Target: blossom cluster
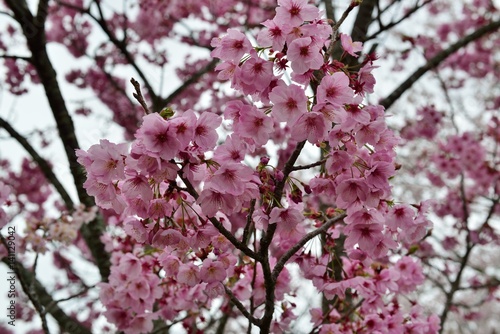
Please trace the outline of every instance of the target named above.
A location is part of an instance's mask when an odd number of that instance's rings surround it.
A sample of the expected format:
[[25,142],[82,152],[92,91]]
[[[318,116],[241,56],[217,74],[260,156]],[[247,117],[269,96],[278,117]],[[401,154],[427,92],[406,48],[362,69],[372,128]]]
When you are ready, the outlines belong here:
[[[77,150],[78,160],[87,170],[86,190],[101,208],[114,211],[127,235],[131,247],[108,245],[114,251],[112,273],[108,283],[101,284],[101,295],[108,319],[126,333],[150,331],[155,317],[173,321],[184,309],[199,314],[216,298],[228,295],[226,289],[256,316],[264,316],[268,297],[282,302],[284,312],[275,318],[273,330],[286,330],[294,315],[284,295],[291,293],[290,276],[285,266],[271,282],[266,281],[267,267],[277,269],[289,249],[302,240],[311,228],[329,224],[329,218],[345,215],[343,222],[331,224],[325,239],[332,246],[344,234],[347,255],[344,267],[357,267],[351,271],[346,268],[339,282],[330,271],[328,260],[336,256],[331,249],[324,249],[326,255],[316,258],[301,247],[290,260],[315,269],[303,271],[303,276],[308,279],[328,298],[338,297],[344,301],[346,291],[354,290],[366,299],[360,310],[361,318],[373,320],[373,328],[383,327],[380,314],[391,313],[398,325],[423,333],[436,332],[433,318],[426,319],[416,310],[409,321],[394,303],[383,298],[388,293],[407,293],[422,282],[420,265],[405,256],[392,267],[379,271],[371,269],[377,260],[392,266],[387,254],[401,245],[410,246],[423,238],[430,224],[425,217],[426,205],[419,206],[417,212],[411,206],[393,203],[389,181],[396,173],[394,148],[398,140],[385,123],[383,106],[362,104],[364,95],[373,91],[374,79],[371,73],[374,57],[368,55],[358,72],[350,72],[348,67],[339,61],[330,61],[329,44],[337,42],[335,33],[316,7],[303,0],[280,0],[274,18],[263,23],[264,27],[257,37],[258,46],[254,46],[243,32],[230,28],[226,35],[212,40],[212,55],[222,60],[217,67],[219,79],[230,81],[231,87],[249,98],[229,101],[221,115],[208,112],[199,114],[192,110],[174,112],[170,109],[145,115],[130,147],[103,140],[86,151]],[[323,149],[326,159],[310,167],[315,175],[304,181],[290,175],[305,144]],[[340,42],[346,53],[354,55],[361,50],[361,44],[341,35]],[[272,166],[268,157],[269,144],[280,145],[280,161]],[[273,239],[268,252],[262,259],[259,255],[268,236]],[[248,163],[248,156],[258,157],[259,164]],[[229,134],[220,137],[223,122]],[[268,296],[267,284],[273,284],[272,297]],[[330,208],[327,215],[320,211],[323,204]],[[333,324],[323,331],[338,332]],[[311,168],[322,165],[320,173]]]

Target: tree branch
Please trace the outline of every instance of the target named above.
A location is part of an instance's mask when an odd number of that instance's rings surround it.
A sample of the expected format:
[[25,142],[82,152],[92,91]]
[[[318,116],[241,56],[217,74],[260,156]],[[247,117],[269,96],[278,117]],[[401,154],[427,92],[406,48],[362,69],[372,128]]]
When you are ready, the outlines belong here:
[[205,74],[214,70],[215,67],[218,62],[215,58],[211,61],[204,67],[192,75],[189,79],[185,80],[181,86],[180,86],[165,99],[160,99],[158,103],[154,104],[153,109],[154,112],[159,112],[164,107],[169,105],[176,98],[190,86],[195,83]]
[[[365,42],[372,39],[376,37],[383,32],[397,25],[408,18],[420,9],[424,7],[426,5],[432,2],[434,0],[427,0],[422,3],[423,4],[417,5],[403,15],[399,20],[393,21],[385,25],[381,25],[379,30],[376,32],[370,35],[365,37],[362,41]],[[380,17],[381,12],[379,12],[377,17]]]
[[39,155],[36,151],[23,136],[18,133],[7,121],[0,117],[0,127],[5,129],[9,134],[13,138],[29,153],[32,158],[38,165],[48,182],[52,184],[60,195],[64,202],[67,209],[71,211],[75,205],[67,192],[54,173],[52,169],[46,160]]
[[[49,334],[45,311],[40,303],[34,284],[35,284],[35,273],[33,273],[31,279],[26,279],[27,277],[21,275],[19,269],[18,270],[19,265],[16,258],[15,259],[15,254],[11,254],[8,260],[9,260],[8,265],[13,270],[20,281],[23,290],[28,297],[40,317],[42,324],[42,329],[45,334]],[[10,248],[4,236],[0,234],[0,239],[6,250]],[[35,271],[36,264],[34,268]]]
[[412,74],[397,88],[387,97],[380,102],[381,105],[385,107],[386,110],[390,108],[394,102],[398,100],[408,89],[426,73],[439,65],[449,56],[471,42],[476,40],[500,28],[500,20],[498,20],[485,25],[472,33],[464,37],[444,50],[440,52],[432,58],[423,66],[418,69]]
[[32,60],[32,58],[31,57],[19,56],[7,54],[0,54],[0,58],[7,59],[22,60],[27,62],[31,62]]
[[[56,73],[48,55],[46,47],[47,42],[44,27],[41,22],[36,22],[30,12],[25,0],[20,1],[16,0],[5,0],[6,5],[14,12],[15,18],[21,26],[23,33],[27,40],[27,45],[32,55],[32,63],[36,70],[42,84],[56,123],[61,140],[63,144],[80,201],[87,207],[91,207],[95,205],[93,198],[87,194],[83,186],[86,179],[83,169],[77,161],[75,150],[79,148],[72,119],[68,111],[58,83]],[[89,224],[84,224],[80,230],[99,269],[103,281],[106,281],[110,271],[110,258],[104,247],[104,244],[100,241],[100,237],[105,228],[104,222],[99,214],[96,219]]]
[[[84,326],[77,320],[70,317],[55,303],[51,295],[46,290],[42,284],[36,279],[36,277],[14,258],[14,268],[12,268],[12,257],[4,257],[2,260],[8,267],[13,269],[21,283],[23,290],[30,299],[31,300],[29,287],[23,286],[28,282],[33,282],[34,291],[36,294],[39,305],[44,307],[46,311],[42,309],[41,312],[46,312],[51,314],[57,322],[60,328],[66,332],[74,334],[91,334],[91,331]],[[1,235],[2,243],[4,243],[5,238]],[[35,308],[37,307],[34,303]]]
[[94,16],[89,13],[89,16],[100,26],[103,31],[107,36],[111,42],[123,55],[127,61],[134,69],[142,80],[148,91],[150,95],[154,105],[159,98],[156,94],[154,90],[143,71],[139,67],[131,53],[128,50],[124,41],[120,41],[109,28],[107,24],[99,1],[94,1],[97,7],[100,17],[98,18]]
[[253,316],[248,312],[243,304],[236,298],[232,292],[228,287],[224,286],[226,293],[229,297],[231,301],[250,322],[256,325],[260,325],[260,321]]
[[328,230],[332,226],[336,223],[342,220],[347,216],[344,212],[343,214],[331,219],[320,227],[313,231],[307,234],[296,244],[291,248],[279,259],[274,268],[272,274],[273,280],[276,281],[280,273],[283,269],[287,261],[294,255],[309,241],[315,237]]
[[139,82],[137,81],[133,78],[131,78],[130,81],[134,87],[135,91],[135,93],[133,93],[134,98],[137,100],[144,110],[146,114],[150,114],[151,112],[142,94]]
[[[239,241],[230,231],[228,231],[218,219],[214,217],[210,217],[209,220],[223,236],[230,241],[233,246],[242,251],[246,255],[256,260],[261,260],[262,258],[261,256],[252,250],[244,243]],[[200,196],[194,188],[190,181],[186,178],[180,175],[179,176],[186,186],[188,193],[196,199]]]

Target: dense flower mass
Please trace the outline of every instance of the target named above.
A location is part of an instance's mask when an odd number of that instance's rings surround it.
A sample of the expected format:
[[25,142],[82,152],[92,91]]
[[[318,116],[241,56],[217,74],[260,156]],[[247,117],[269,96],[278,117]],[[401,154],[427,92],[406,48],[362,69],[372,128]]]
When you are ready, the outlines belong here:
[[[0,4],[4,30],[0,33],[0,62],[8,98],[25,95],[33,85],[43,86],[48,104],[17,113],[0,111],[1,141],[15,139],[32,158],[0,157],[0,258],[16,277],[12,318],[36,328],[31,332],[126,333],[220,333],[225,332],[382,334],[456,332],[472,328],[477,332],[492,332],[498,327],[500,281],[494,266],[498,262],[500,198],[499,39],[498,5],[489,0],[392,1],[234,0],[27,1],[3,0]],[[32,123],[16,117],[30,113],[41,115],[52,110],[54,126],[36,125],[36,131],[17,133]],[[79,148],[99,136],[115,135],[115,126],[121,126],[126,143],[120,144],[104,139],[84,150]],[[71,59],[70,70],[52,60],[54,43]],[[14,321],[0,324],[0,332],[10,334]],[[60,161],[59,153],[67,154],[68,170]],[[44,267],[52,259],[54,273]],[[100,134],[102,122],[110,129]],[[81,133],[89,121],[92,130]]]
[[[426,318],[414,309],[411,321],[396,301],[398,294],[412,291],[423,281],[420,264],[407,256],[393,265],[387,256],[403,244],[417,243],[431,224],[407,205],[393,206],[388,179],[395,175],[394,148],[398,140],[385,124],[383,107],[363,104],[363,95],[371,90],[370,84],[354,91],[357,80],[367,80],[373,67],[368,59],[358,74],[324,60],[328,42],[334,43],[330,28],[317,9],[305,0],[282,0],[274,18],[263,23],[265,27],[256,39],[261,46],[254,46],[243,32],[232,28],[223,36],[212,40],[212,56],[223,60],[218,66],[222,78],[230,81],[232,88],[252,97],[254,104],[237,100],[227,102],[224,112],[224,123],[231,134],[220,136],[221,117],[209,112],[198,114],[192,110],[178,111],[172,115],[152,113],[145,115],[129,152],[125,146],[104,141],[77,155],[89,174],[85,187],[102,208],[113,209],[124,222],[124,229],[137,243],[133,249],[114,258],[112,274],[108,283],[101,284],[101,296],[108,320],[127,333],[148,331],[158,316],[169,318],[188,308],[193,311],[210,305],[215,298],[230,295],[240,307],[262,315],[266,322],[259,325],[264,331],[267,326],[288,330],[289,321],[284,315],[274,316],[274,302],[281,301],[293,316],[293,306],[284,297],[293,293],[286,265],[287,261],[298,263],[303,276],[329,299],[337,298],[348,307],[347,293],[354,290],[364,301],[357,321],[324,324],[320,333],[360,331],[371,318],[376,329],[389,320],[407,331],[418,327],[423,334],[435,332],[434,318]],[[342,233],[345,237],[344,247],[349,257],[343,259],[344,273],[335,279],[328,264],[333,251],[326,246],[318,258],[304,248],[307,232],[318,226],[324,226],[326,244],[335,244]],[[306,181],[297,182],[293,167],[305,145],[323,146],[329,144],[323,171]],[[266,145],[283,143],[282,135],[289,139],[282,149],[284,161],[273,167],[264,155]],[[341,35],[342,47],[352,56],[361,50],[361,43],[353,43],[349,36]],[[321,205],[328,205],[333,210],[329,216],[315,215]],[[246,156],[261,157],[258,165],[245,163]],[[282,71],[291,71],[293,82],[286,82],[282,76]],[[170,305],[168,309],[153,310],[154,303]],[[274,278],[270,288],[263,289],[271,274]],[[377,261],[383,261],[385,269],[375,270]],[[411,236],[399,232],[403,229],[416,230]],[[307,89],[309,82],[316,82],[314,92]],[[144,257],[144,247],[151,249]],[[392,316],[382,321],[383,314]]]

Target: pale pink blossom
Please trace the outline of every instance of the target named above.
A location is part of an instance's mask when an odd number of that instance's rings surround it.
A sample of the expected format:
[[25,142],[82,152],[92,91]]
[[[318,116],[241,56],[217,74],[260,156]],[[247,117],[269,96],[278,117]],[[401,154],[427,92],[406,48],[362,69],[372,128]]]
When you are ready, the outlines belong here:
[[322,68],[321,67],[323,64],[323,57],[320,52],[321,46],[313,42],[310,37],[305,37],[296,39],[288,45],[287,57],[291,62],[291,67],[294,72],[298,74],[302,74],[307,72],[309,70]]
[[322,114],[315,112],[308,112],[299,117],[295,123],[293,124],[291,134],[294,139],[298,141],[302,141],[307,139],[311,144],[317,144],[325,140],[327,136],[330,125],[327,121]]
[[289,86],[279,86],[274,88],[269,95],[269,98],[273,104],[272,115],[275,119],[281,122],[285,121],[290,125],[294,123],[297,119],[299,117],[307,111],[307,97],[304,90],[300,87],[296,85],[291,85]]
[[203,264],[200,270],[200,279],[207,283],[222,282],[226,277],[226,272],[221,262],[210,260],[212,259],[206,259]]
[[359,42],[353,42],[351,36],[348,35],[343,33],[340,33],[341,44],[343,49],[349,54],[352,56],[357,58],[359,56],[355,53],[363,50],[363,43]]
[[214,38],[211,43],[211,45],[216,48],[211,53],[212,57],[216,57],[223,60],[239,62],[242,57],[245,53],[249,53],[252,49],[252,45],[248,39],[243,33],[236,29],[232,28],[227,30],[227,34],[221,38]]
[[273,50],[277,51],[281,51],[283,48],[286,40],[286,36],[291,32],[292,28],[288,23],[279,24],[274,20],[268,20],[262,23],[266,28],[262,29],[259,33],[257,37],[257,41],[260,46],[271,46]]
[[297,26],[301,25],[305,21],[311,21],[317,18],[319,14],[318,8],[313,5],[309,4],[307,0],[278,0],[278,5],[279,5],[276,9],[276,17],[275,19],[278,24],[283,24],[287,23],[293,26]]
[[342,72],[337,72],[332,75],[328,75],[323,78],[317,90],[317,97],[318,103],[322,103],[327,102],[331,104],[336,108],[342,108],[344,104],[348,104],[352,102],[354,92],[349,86],[349,78]]

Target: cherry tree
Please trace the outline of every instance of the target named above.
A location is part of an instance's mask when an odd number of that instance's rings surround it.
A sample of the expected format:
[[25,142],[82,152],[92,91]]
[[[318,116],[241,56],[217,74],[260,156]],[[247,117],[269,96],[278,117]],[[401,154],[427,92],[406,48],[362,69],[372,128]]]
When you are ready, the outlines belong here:
[[[497,310],[499,274],[492,264],[498,263],[499,165],[498,30],[500,23],[495,2],[477,0],[458,3],[442,0],[341,2],[296,0],[100,1],[25,1],[3,0],[0,13],[5,29],[0,36],[0,54],[5,70],[5,90],[24,100],[34,85],[43,87],[59,140],[63,146],[72,180],[68,180],[45,154],[52,129],[38,129],[30,138],[16,130],[16,123],[2,115],[0,125],[27,153],[19,167],[1,156],[0,195],[1,254],[7,271],[13,271],[21,289],[15,291],[15,323],[8,318],[1,329],[10,334],[22,322],[37,324],[33,332],[105,333],[222,332],[401,333],[436,333],[468,328],[472,332],[489,328]],[[124,131],[120,141],[101,138],[87,147],[79,146],[78,125],[105,116]],[[75,61],[70,70],[60,74],[51,46],[63,50]],[[49,285],[39,262],[49,259],[56,274]],[[97,97],[98,103],[68,95],[69,88]]]

